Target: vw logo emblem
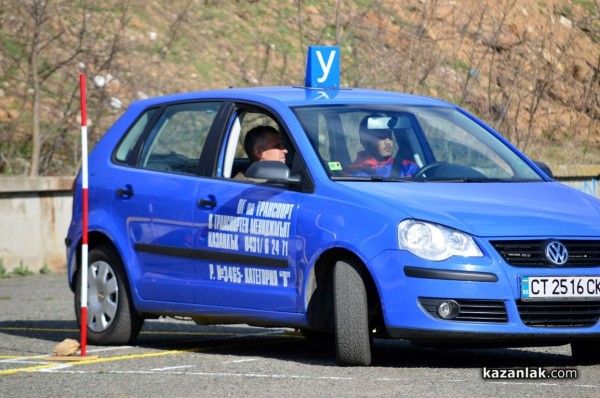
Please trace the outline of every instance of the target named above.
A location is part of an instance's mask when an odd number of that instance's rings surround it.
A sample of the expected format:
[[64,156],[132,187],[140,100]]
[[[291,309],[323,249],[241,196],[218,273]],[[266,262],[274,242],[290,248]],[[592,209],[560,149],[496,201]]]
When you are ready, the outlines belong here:
[[552,264],[557,265],[563,265],[568,261],[569,255],[566,247],[561,243],[557,241],[550,241],[546,246],[545,253],[546,257]]

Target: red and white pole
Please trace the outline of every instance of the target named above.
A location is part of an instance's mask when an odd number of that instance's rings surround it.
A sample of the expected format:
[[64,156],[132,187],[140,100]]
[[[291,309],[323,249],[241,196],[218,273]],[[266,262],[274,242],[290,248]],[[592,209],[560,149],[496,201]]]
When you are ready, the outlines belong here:
[[83,219],[82,224],[82,244],[81,279],[81,297],[80,301],[81,307],[80,325],[81,333],[81,337],[80,348],[81,356],[86,356],[87,326],[88,276],[88,158],[87,135],[86,89],[85,74],[80,74],[80,90],[81,112],[81,132],[82,154],[82,168],[81,172],[82,180],[82,206],[83,210],[82,215]]

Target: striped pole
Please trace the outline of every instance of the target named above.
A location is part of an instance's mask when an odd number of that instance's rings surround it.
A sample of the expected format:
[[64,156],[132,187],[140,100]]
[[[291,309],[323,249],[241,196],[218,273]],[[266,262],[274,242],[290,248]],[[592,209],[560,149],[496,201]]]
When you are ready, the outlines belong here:
[[81,331],[81,339],[80,346],[81,356],[86,356],[87,327],[88,275],[88,159],[87,136],[87,120],[86,97],[85,74],[80,74],[80,90],[81,112],[81,131],[82,153],[82,200],[83,216],[82,227],[82,247],[81,276],[81,297],[80,301],[81,307],[80,327]]

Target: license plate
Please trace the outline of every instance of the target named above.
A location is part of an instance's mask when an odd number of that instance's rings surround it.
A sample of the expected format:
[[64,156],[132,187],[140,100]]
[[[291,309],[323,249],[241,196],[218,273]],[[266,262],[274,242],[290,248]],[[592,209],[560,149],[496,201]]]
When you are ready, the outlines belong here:
[[527,300],[566,299],[600,300],[600,277],[585,276],[577,277],[526,276],[521,278],[521,299]]

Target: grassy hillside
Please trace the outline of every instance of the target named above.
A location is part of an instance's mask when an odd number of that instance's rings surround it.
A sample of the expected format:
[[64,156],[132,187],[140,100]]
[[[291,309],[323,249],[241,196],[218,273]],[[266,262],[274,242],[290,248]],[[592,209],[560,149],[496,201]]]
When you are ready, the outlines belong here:
[[29,174],[37,141],[40,145],[39,174],[74,174],[79,165],[78,74],[84,72],[88,78],[90,147],[133,100],[175,92],[239,86],[302,85],[307,45],[339,45],[342,52],[342,84],[430,95],[459,104],[479,116],[532,157],[554,165],[600,164],[600,11],[595,0],[550,0],[535,2],[527,0],[396,0],[322,0],[184,0],[168,1],[117,0],[87,1],[56,0],[45,2],[4,2],[0,4],[0,151],[6,159],[1,174]]

